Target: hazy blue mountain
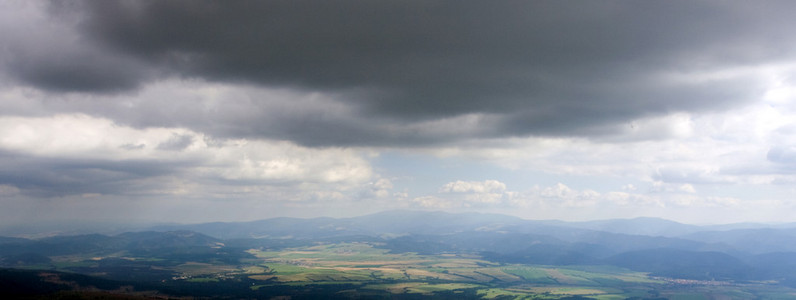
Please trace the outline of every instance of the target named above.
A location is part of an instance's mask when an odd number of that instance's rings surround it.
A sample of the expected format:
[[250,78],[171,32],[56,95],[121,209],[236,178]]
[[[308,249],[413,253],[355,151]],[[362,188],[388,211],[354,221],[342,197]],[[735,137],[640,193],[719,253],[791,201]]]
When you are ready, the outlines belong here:
[[[654,218],[643,218],[580,222],[526,220],[506,215],[471,213],[458,214],[441,212],[407,211],[397,210],[350,218],[277,218],[245,222],[221,222],[181,225],[165,225],[150,227],[151,231],[191,231],[249,246],[268,247],[284,247],[306,243],[299,240],[346,239],[388,239],[404,236],[414,237],[400,239],[408,244],[399,247],[396,242],[391,242],[394,248],[409,249],[413,239],[423,236],[438,236],[435,241],[447,243],[445,247],[466,251],[490,251],[498,253],[513,253],[529,247],[525,240],[545,240],[547,244],[556,243],[592,245],[590,256],[601,258],[629,251],[658,248],[665,248],[695,251],[717,251],[739,256],[772,252],[796,251],[796,243],[789,242],[796,236],[796,229],[750,229],[719,231],[708,231],[717,227],[703,227]],[[474,241],[480,248],[466,246],[469,241]],[[101,242],[87,240],[81,244],[90,244]]]
[[0,244],[5,244],[24,243],[28,241],[30,239],[11,237],[6,237],[0,236]]
[[511,252],[506,252],[484,251],[480,253],[485,259],[492,261],[506,263],[536,264],[549,265],[576,265],[598,264],[602,262],[594,254],[606,252],[602,245],[588,244],[554,244],[544,243],[542,244],[532,244],[523,249]]
[[149,230],[159,231],[170,230],[186,230],[193,231],[219,238],[312,238],[347,235],[354,235],[364,233],[357,228],[352,228],[344,219],[322,218],[303,219],[297,218],[274,218],[263,220],[244,222],[219,222],[198,224],[182,225],[166,225],[153,227]]
[[0,227],[0,236],[12,236],[36,239],[57,236],[70,236],[92,234],[115,235],[121,233],[135,231],[141,231],[161,223],[127,223],[76,221],[46,221],[33,224],[28,224],[24,226],[4,226]]
[[519,218],[504,215],[471,213],[455,214],[440,212],[388,211],[359,217],[334,219],[325,217],[305,219],[297,218],[277,218],[246,222],[221,222],[185,225],[167,225],[152,227],[151,230],[161,231],[166,230],[189,230],[220,238],[292,238],[307,239],[340,236],[363,235],[377,236],[385,235],[422,234],[445,234],[465,231],[480,230],[496,230],[505,226],[522,223],[526,221]]
[[705,280],[751,279],[753,268],[737,258],[725,253],[717,252],[702,252],[662,248],[627,252],[605,259],[605,263],[634,270],[649,272],[655,276]]
[[682,238],[708,243],[716,243],[724,244],[739,251],[757,254],[776,252],[796,252],[796,228],[786,228],[782,229],[770,228],[762,228],[758,229],[742,229],[723,231],[706,231],[694,233],[682,236]]
[[737,253],[736,249],[723,244],[680,238],[657,236],[634,235],[595,231],[594,232],[582,233],[570,240],[575,243],[581,243],[607,245],[616,253],[636,250],[656,248],[665,248],[695,251],[713,251],[730,252]]
[[112,253],[120,251],[141,251],[164,250],[170,251],[179,248],[194,248],[199,247],[210,248],[220,246],[221,240],[198,233],[186,231],[156,232],[145,232],[125,233],[113,236],[109,236],[98,234],[67,236],[61,236],[38,239],[0,238],[0,256],[15,255],[29,253],[33,253],[47,256],[98,253]]
[[713,225],[707,225],[701,226],[702,231],[723,231],[743,229],[759,229],[768,228],[781,229],[796,228],[796,223],[776,223],[772,224],[760,223],[750,223],[746,222],[744,223],[736,223]]
[[[700,231],[703,227],[652,218],[644,218],[581,222],[546,221],[526,220],[506,215],[470,213],[459,214],[439,212],[405,211],[389,211],[352,218],[277,218],[246,222],[221,222],[181,225],[163,225],[150,227],[148,233],[126,233],[112,236],[93,234],[64,237],[60,236],[31,240],[7,238],[0,240],[0,253],[23,253],[28,242],[52,249],[47,253],[64,253],[105,249],[117,249],[137,244],[140,249],[175,243],[213,245],[223,240],[243,246],[284,247],[305,243],[297,240],[349,239],[354,240],[390,239],[398,237],[410,236],[391,242],[394,248],[408,249],[413,240],[421,237],[436,236],[434,240],[452,249],[471,252],[486,251],[505,254],[518,252],[537,244],[560,245],[589,245],[590,256],[601,258],[625,252],[646,249],[665,248],[695,251],[717,251],[739,256],[775,252],[796,252],[796,229],[745,229],[722,231]],[[192,232],[198,235],[180,236],[177,232]],[[172,232],[159,237],[157,232]],[[399,247],[397,241],[408,243]]]
[[386,233],[393,234],[446,234],[469,231],[496,231],[510,226],[524,223],[529,221],[516,217],[498,214],[464,213],[457,214],[441,212],[429,212],[407,211],[397,210],[399,211],[389,211],[358,217],[346,219],[354,226],[361,228],[368,228],[374,232],[382,234]]
[[[80,254],[84,255],[120,253],[141,257],[157,258],[156,263],[171,267],[189,261],[202,261],[234,265],[248,256],[247,249],[281,249],[329,243],[352,242],[367,242],[394,252],[413,252],[423,254],[455,253],[477,255],[493,262],[554,265],[613,265],[663,276],[698,279],[775,280],[796,284],[796,242],[796,228],[761,228],[718,231],[713,227],[703,227],[650,218],[580,222],[546,221],[525,220],[505,215],[472,213],[458,214],[439,212],[389,211],[360,217],[346,218],[277,218],[247,222],[221,222],[197,224],[152,226],[147,231],[129,232],[111,235],[93,234],[48,237],[33,239],[0,237],[0,265],[48,265],[52,256]],[[77,266],[69,270],[80,273],[103,272],[109,278],[121,280],[161,280],[174,274],[152,267],[153,262],[130,260],[118,257],[99,259],[94,267]]]
[[753,276],[756,278],[770,278],[777,279],[790,278],[791,280],[787,281],[789,286],[796,286],[796,276],[794,276],[794,270],[796,270],[796,252],[776,252],[757,255],[749,257],[744,260],[748,265],[753,266]]
[[587,229],[591,230],[632,235],[675,237],[705,230],[700,226],[684,224],[668,220],[657,218],[640,217],[632,219],[618,219],[582,222],[565,222],[559,221],[550,223],[559,226]]
[[202,246],[211,247],[219,245],[221,240],[200,233],[189,231],[180,231],[158,232],[150,231],[148,232],[133,232],[116,235],[115,239],[122,240],[125,244],[125,248],[140,249],[176,248],[177,247],[193,247]]

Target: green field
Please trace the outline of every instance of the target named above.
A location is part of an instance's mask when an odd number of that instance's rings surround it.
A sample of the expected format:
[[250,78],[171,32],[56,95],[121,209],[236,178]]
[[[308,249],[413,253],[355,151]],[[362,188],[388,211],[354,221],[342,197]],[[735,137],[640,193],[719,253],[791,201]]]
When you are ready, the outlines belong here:
[[[613,299],[665,297],[671,299],[745,299],[757,297],[766,287],[733,285],[720,286],[678,285],[650,277],[646,274],[610,266],[541,266],[514,264],[499,264],[483,260],[476,256],[468,255],[421,255],[414,253],[391,253],[367,243],[341,243],[289,249],[278,251],[248,250],[260,260],[256,264],[263,269],[261,273],[253,272],[254,268],[250,267],[245,270],[248,277],[269,284],[311,285],[341,283],[358,284],[357,290],[364,293],[376,291],[392,294],[410,294],[433,295],[442,292],[475,292],[476,298],[491,299],[556,299],[574,296],[606,300]],[[764,297],[787,299],[793,291],[788,289],[768,294]]]
[[371,243],[356,242],[352,243],[331,243],[283,249],[277,251],[266,249],[248,249],[250,257],[241,259],[238,264],[209,261],[189,261],[149,260],[145,257],[63,257],[53,262],[56,270],[69,270],[77,267],[87,273],[109,259],[115,259],[116,264],[153,264],[151,268],[174,274],[164,283],[214,285],[238,285],[247,281],[245,289],[255,293],[266,293],[269,297],[309,291],[320,295],[331,293],[345,298],[372,297],[380,298],[397,296],[496,299],[558,299],[570,297],[609,300],[632,298],[701,299],[796,299],[796,290],[766,283],[705,283],[692,281],[687,284],[680,284],[674,279],[651,278],[648,274],[610,266],[554,266],[494,263],[470,254],[421,255],[416,253],[392,253]]

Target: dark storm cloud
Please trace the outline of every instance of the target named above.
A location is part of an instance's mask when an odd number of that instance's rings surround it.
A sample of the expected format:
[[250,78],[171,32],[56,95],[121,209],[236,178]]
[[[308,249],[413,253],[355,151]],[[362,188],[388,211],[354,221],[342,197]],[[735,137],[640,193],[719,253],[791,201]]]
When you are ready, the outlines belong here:
[[42,158],[23,154],[0,151],[0,184],[12,185],[20,189],[24,194],[39,197],[54,197],[95,193],[120,195],[127,194],[145,194],[163,187],[165,183],[158,178],[179,173],[182,168],[191,164],[184,162],[165,162],[154,160],[130,160],[112,161],[97,159]]
[[134,63],[115,57],[105,57],[106,54],[92,49],[62,49],[57,53],[33,53],[27,52],[23,49],[15,49],[14,61],[7,64],[8,68],[19,78],[38,87],[57,92],[86,91],[105,93],[110,93],[130,90],[138,87],[142,79],[146,78],[146,69]]
[[[377,131],[378,122],[401,125],[474,113],[487,113],[502,118],[480,133],[462,134],[462,138],[537,135],[608,135],[616,125],[633,119],[676,112],[725,109],[750,100],[760,91],[755,78],[737,77],[688,82],[666,78],[667,74],[694,74],[792,59],[795,47],[790,29],[795,25],[790,13],[796,2],[655,1],[288,1],[105,1],[55,2],[50,9],[56,15],[80,16],[77,27],[82,37],[107,57],[125,58],[120,62],[137,62],[134,68],[81,59],[59,64],[22,60],[12,72],[18,77],[46,89],[83,91],[132,88],[154,78],[151,74],[178,74],[184,77],[344,95],[338,99],[355,108],[347,119],[318,119],[312,131],[304,120],[288,119],[278,125],[234,121],[214,128],[225,128],[216,135],[250,135],[293,140],[303,144],[354,145],[425,143],[440,137],[412,137],[411,130]],[[196,116],[172,116],[179,124],[195,128],[203,126]],[[124,70],[104,75],[103,70]]]
[[61,2],[62,5],[50,5],[49,15],[41,1],[24,1],[0,3],[0,18],[4,19],[0,24],[0,63],[4,72],[21,81],[39,88],[56,92],[83,91],[108,93],[112,92],[127,91],[137,88],[139,84],[151,77],[153,69],[145,63],[106,48],[86,37],[80,36],[74,29],[82,15],[70,12],[76,2]]

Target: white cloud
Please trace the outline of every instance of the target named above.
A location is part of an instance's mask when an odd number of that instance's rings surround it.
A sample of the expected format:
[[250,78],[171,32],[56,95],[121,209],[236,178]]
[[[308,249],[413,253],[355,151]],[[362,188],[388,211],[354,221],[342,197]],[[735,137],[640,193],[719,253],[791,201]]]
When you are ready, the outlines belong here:
[[482,182],[470,181],[457,181],[448,183],[443,186],[440,190],[440,192],[449,193],[501,193],[506,190],[506,185],[504,183],[494,180],[487,180]]
[[329,149],[316,149],[303,147],[287,142],[238,140],[230,140],[214,146],[201,149],[208,163],[197,166],[198,170],[208,176],[216,175],[229,180],[260,180],[278,182],[304,182],[342,183],[351,182],[361,183],[370,179],[372,172],[368,162],[360,156],[355,150],[335,148]]
[[[169,182],[170,190],[183,190],[190,186],[196,187],[203,184],[260,185],[290,186],[298,189],[295,194],[300,195],[303,188],[332,190],[337,193],[366,184],[374,174],[363,154],[353,149],[335,148],[309,148],[282,141],[234,139],[230,140],[214,140],[203,134],[182,128],[154,128],[140,129],[117,125],[111,120],[78,114],[72,115],[61,114],[50,117],[0,117],[0,150],[11,151],[20,155],[71,160],[86,160],[103,161],[111,164],[131,160],[157,162],[182,178],[177,181]],[[309,198],[321,198],[327,195],[319,192]],[[150,190],[143,193],[165,193],[165,190]],[[383,188],[390,184],[382,180],[379,185]],[[340,197],[332,193],[327,196]]]
[[690,184],[683,184],[669,183],[661,181],[656,181],[652,183],[652,184],[648,192],[655,193],[696,193],[695,188]]
[[393,184],[389,179],[385,178],[376,178],[375,181],[368,182],[368,188],[364,188],[359,198],[366,199],[383,199],[392,197],[399,198],[407,198],[403,193],[393,193]]
[[796,143],[796,111],[777,109],[764,102],[756,102],[740,109],[696,115],[677,113],[667,116],[635,121],[628,124],[624,136],[596,139],[556,137],[539,137],[475,140],[457,145],[424,150],[428,153],[445,158],[456,157],[495,164],[511,170],[528,170],[550,174],[611,178],[624,178],[651,183],[657,181],[691,185],[695,191],[699,191],[699,184],[739,184],[766,185],[776,181],[789,180],[796,172],[796,164],[791,163],[791,150]]
[[590,189],[574,189],[562,183],[546,186],[534,186],[526,190],[515,191],[504,188],[498,188],[489,192],[477,186],[485,186],[485,182],[470,182],[458,181],[445,184],[437,194],[416,197],[406,202],[411,208],[430,209],[463,210],[475,208],[485,211],[504,213],[530,218],[581,220],[598,219],[612,217],[654,216],[693,222],[699,220],[691,218],[678,218],[677,214],[687,211],[713,212],[723,214],[727,217],[733,212],[742,210],[746,207],[742,201],[733,197],[699,196],[692,185],[687,184],[675,185],[657,182],[651,185],[651,192],[638,192],[622,187],[623,191],[598,192]]
[[182,128],[155,128],[141,130],[117,125],[109,119],[91,117],[83,114],[62,114],[49,117],[22,117],[4,116],[0,117],[0,148],[12,151],[40,156],[55,157],[114,159],[153,158],[164,156],[158,149],[158,145],[168,143],[175,135],[182,136],[198,135]]
[[503,200],[505,196],[506,186],[504,183],[494,180],[486,180],[481,182],[475,181],[458,181],[447,183],[438,190],[440,194],[447,194],[446,198],[450,199],[455,198],[457,203],[466,207],[488,205],[500,204]]

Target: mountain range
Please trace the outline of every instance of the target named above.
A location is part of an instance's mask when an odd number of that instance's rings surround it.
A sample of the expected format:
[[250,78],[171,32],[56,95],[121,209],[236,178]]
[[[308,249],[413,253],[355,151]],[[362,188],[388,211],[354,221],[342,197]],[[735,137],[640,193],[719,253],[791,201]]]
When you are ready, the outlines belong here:
[[612,265],[662,276],[706,280],[775,280],[796,283],[796,275],[792,274],[796,266],[796,224],[769,226],[758,224],[742,224],[715,226],[688,225],[662,219],[646,218],[577,222],[527,220],[515,217],[495,214],[410,211],[388,211],[354,218],[277,218],[246,222],[220,222],[196,224],[173,224],[149,226],[138,231],[110,234],[59,235],[41,238],[0,237],[0,264],[10,267],[32,264],[46,264],[51,257],[78,254],[130,253],[155,257],[198,256],[208,259],[233,261],[247,255],[246,249],[282,249],[327,242],[369,242],[395,253],[412,252],[421,254],[464,253],[478,255],[493,262],[553,265]]

